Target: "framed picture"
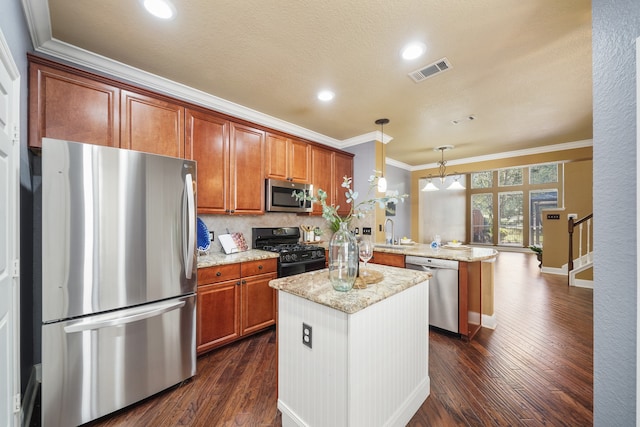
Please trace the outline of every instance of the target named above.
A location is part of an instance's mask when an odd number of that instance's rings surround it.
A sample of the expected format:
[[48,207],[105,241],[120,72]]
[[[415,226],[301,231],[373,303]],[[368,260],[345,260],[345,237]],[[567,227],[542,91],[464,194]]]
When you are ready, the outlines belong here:
[[385,213],[387,217],[394,216],[395,216],[396,210],[396,203],[390,202],[386,204],[386,206]]

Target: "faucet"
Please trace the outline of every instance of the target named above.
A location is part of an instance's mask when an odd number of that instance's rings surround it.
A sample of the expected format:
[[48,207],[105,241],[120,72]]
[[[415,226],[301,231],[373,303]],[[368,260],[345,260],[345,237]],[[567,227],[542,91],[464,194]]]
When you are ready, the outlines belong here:
[[[393,245],[394,243],[394,223],[392,219],[391,218],[387,218],[384,225],[385,237],[385,242]],[[386,238],[387,234],[386,232],[387,228],[387,224],[390,222],[391,224],[391,238],[389,239]]]

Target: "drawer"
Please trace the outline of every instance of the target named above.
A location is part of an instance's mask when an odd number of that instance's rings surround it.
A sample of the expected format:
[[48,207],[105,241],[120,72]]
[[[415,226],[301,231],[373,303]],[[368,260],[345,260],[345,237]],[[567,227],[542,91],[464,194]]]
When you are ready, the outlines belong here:
[[240,263],[236,263],[202,268],[198,269],[198,285],[205,285],[240,278]]
[[277,258],[266,259],[246,262],[243,262],[241,266],[241,271],[242,277],[258,275],[277,271]]

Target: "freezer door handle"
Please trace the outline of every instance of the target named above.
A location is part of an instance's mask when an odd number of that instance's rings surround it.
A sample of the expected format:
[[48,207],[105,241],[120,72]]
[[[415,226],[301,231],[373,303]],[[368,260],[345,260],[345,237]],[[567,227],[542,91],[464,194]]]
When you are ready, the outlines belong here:
[[150,307],[138,307],[116,312],[99,315],[64,326],[65,333],[72,333],[98,329],[115,326],[119,326],[149,318],[158,316],[185,306],[185,300],[167,302],[156,304]]
[[185,185],[184,198],[186,198],[184,205],[187,211],[186,215],[187,219],[185,224],[183,226],[183,234],[187,239],[184,249],[185,275],[187,279],[191,279],[193,272],[193,268],[195,248],[196,241],[195,237],[196,233],[195,202],[193,183],[193,178],[191,174],[187,174],[185,177]]

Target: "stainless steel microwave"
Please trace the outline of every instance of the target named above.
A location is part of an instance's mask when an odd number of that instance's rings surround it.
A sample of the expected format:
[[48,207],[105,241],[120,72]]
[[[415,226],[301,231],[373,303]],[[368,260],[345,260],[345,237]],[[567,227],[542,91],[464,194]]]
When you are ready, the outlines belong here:
[[313,195],[313,186],[310,184],[305,184],[279,180],[267,179],[265,187],[266,189],[266,211],[271,212],[293,212],[300,213],[312,211],[312,203],[309,201],[298,201],[293,195],[293,193],[303,191],[309,195]]

